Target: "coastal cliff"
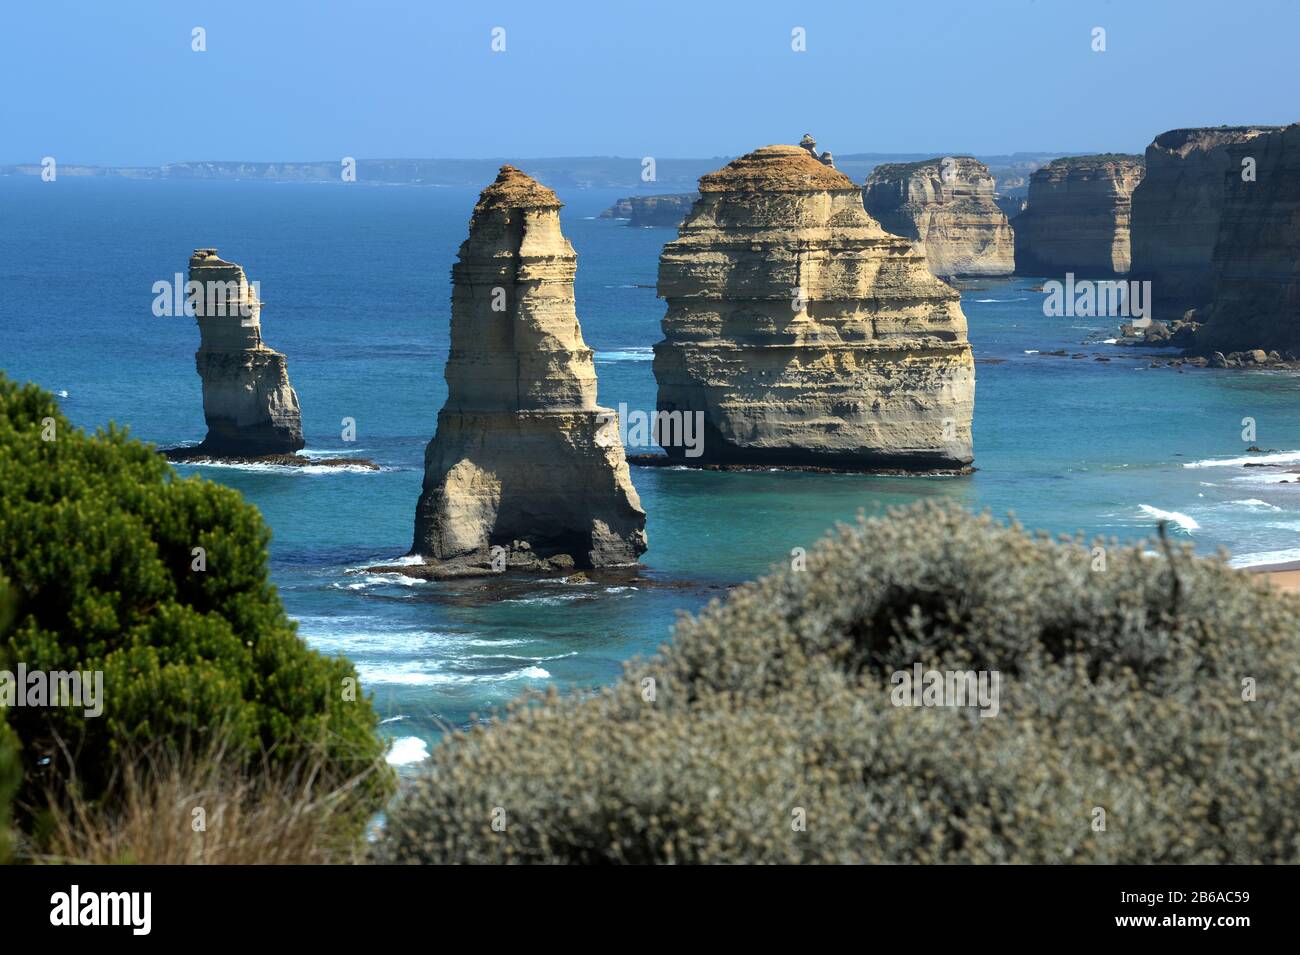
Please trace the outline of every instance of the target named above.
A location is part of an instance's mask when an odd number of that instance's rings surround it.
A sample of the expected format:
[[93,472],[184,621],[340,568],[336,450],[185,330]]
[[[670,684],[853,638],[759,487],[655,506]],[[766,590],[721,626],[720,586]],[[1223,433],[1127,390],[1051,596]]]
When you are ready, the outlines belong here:
[[446,370],[448,395],[426,453],[423,490],[417,506],[413,552],[442,564],[448,575],[516,569],[545,570],[633,564],[646,547],[645,516],[631,482],[614,412],[597,406],[593,353],[583,340],[574,303],[575,252],[560,229],[560,203],[555,193],[508,164],[479,198],[452,274],[451,344]]
[[697,193],[635,196],[621,199],[601,214],[600,218],[612,218],[627,219],[629,227],[677,227],[689,212],[693,204],[699,198]]
[[1127,273],[1130,266],[1130,236],[1131,196],[1143,176],[1143,157],[1115,154],[1058,158],[1032,173],[1027,206],[1014,222],[1016,271],[1022,274],[1049,275],[1072,272],[1084,275],[1111,275]]
[[1261,134],[1275,131],[1277,127],[1251,126],[1180,129],[1160,133],[1146,149],[1144,177],[1132,194],[1131,259],[1130,279],[1150,281],[1156,319],[1180,319],[1186,309],[1206,303],[1212,291],[1214,274],[1213,258],[1225,196],[1225,182],[1230,171],[1229,147],[1249,142]]
[[[1195,347],[1199,351],[1272,350],[1300,355],[1300,131],[1299,123],[1227,147],[1227,172],[1224,178],[1224,198],[1213,258],[1214,281],[1208,309],[1198,309],[1198,319],[1207,321],[1197,332]],[[1253,159],[1253,177],[1245,179],[1243,160]]]
[[887,233],[864,211],[860,188],[805,147],[778,145],[759,149],[700,179],[701,199],[661,255],[657,293],[667,301],[662,340],[654,348],[659,411],[700,415],[703,425],[702,454],[690,459],[680,447],[664,447],[670,457],[684,464],[805,466],[914,472],[962,470],[972,462],[971,421],[974,392],[974,367],[958,293],[928,272],[924,256],[906,239]]
[[905,164],[887,164],[876,167],[866,181],[864,192],[865,210],[890,233],[922,242],[930,272],[940,277],[1007,275],[1014,271],[1014,238],[1006,217],[994,200],[994,179],[984,164],[970,157],[950,157]]
[[189,454],[234,457],[290,454],[304,447],[298,398],[288,379],[285,355],[266,347],[261,338],[261,304],[256,287],[249,283],[241,266],[219,259],[216,249],[196,249],[189,260],[190,297],[200,332],[200,347],[196,354],[196,367],[202,382],[203,405],[208,431],[204,441]]

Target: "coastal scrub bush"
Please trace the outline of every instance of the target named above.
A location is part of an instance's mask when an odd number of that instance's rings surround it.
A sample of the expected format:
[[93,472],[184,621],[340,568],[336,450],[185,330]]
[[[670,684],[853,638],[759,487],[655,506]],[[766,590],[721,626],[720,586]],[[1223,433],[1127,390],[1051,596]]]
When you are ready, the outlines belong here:
[[[451,735],[436,748],[427,770],[390,812],[379,856],[399,862],[763,863],[1224,863],[1300,861],[1300,634],[1300,603],[1214,558],[1200,558],[1165,541],[1129,547],[1035,534],[929,501],[840,528],[808,552],[804,570],[781,569],[676,625],[671,643],[650,659],[631,661],[616,686],[586,697],[553,692],[516,701],[504,717]],[[973,707],[895,705],[896,676],[916,665],[939,671],[995,671],[1001,676],[995,716]]]
[[[72,780],[83,799],[104,794],[130,744],[165,741],[180,751],[200,747],[217,733],[246,764],[295,764],[308,752],[325,751],[323,771],[347,780],[382,759],[383,745],[375,735],[377,717],[368,698],[355,690],[356,671],[345,659],[324,657],[304,645],[268,577],[269,533],[258,511],[233,490],[194,477],[181,479],[155,450],[112,426],[92,436],[72,427],[49,394],[32,385],[20,386],[0,376],[0,572],[9,579],[16,605],[12,626],[0,639],[0,670],[102,672],[102,716],[86,716],[86,706],[16,705],[5,712],[22,745],[23,804],[35,806]],[[366,800],[376,802],[392,787],[390,773],[368,774]]]

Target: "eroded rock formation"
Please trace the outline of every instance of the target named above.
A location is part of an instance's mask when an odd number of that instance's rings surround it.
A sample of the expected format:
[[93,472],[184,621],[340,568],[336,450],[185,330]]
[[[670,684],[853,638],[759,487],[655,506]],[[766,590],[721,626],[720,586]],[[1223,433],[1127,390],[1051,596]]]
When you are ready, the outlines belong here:
[[1014,238],[1006,217],[994,200],[994,179],[984,164],[970,157],[944,157],[920,162],[881,164],[872,171],[864,188],[865,210],[889,232],[922,243],[931,273],[941,277],[1007,275],[1014,271]]
[[864,210],[859,187],[803,147],[776,145],[759,149],[700,179],[701,199],[661,255],[657,292],[667,301],[663,340],[654,347],[659,410],[703,416],[702,454],[692,459],[681,447],[665,446],[668,455],[686,464],[821,466],[860,470],[944,471],[970,465],[974,367],[958,293],[929,273],[923,255],[907,240],[885,232]]
[[627,218],[629,227],[677,227],[689,212],[699,195],[695,193],[639,196],[628,197],[618,200],[612,207],[601,214],[601,218]]
[[195,363],[202,382],[203,405],[208,431],[203,443],[188,452],[196,456],[235,457],[289,454],[304,447],[298,398],[288,379],[285,356],[262,343],[260,322],[261,304],[256,286],[249,283],[241,266],[219,259],[216,249],[197,249],[189,260],[189,290],[200,332],[200,344]]
[[1053,275],[1072,272],[1082,276],[1125,274],[1130,268],[1130,234],[1131,196],[1143,176],[1143,159],[1139,156],[1104,154],[1056,159],[1032,173],[1027,208],[1014,220],[1016,270],[1022,274]]
[[1300,356],[1300,124],[1296,124],[1228,146],[1223,205],[1213,257],[1214,282],[1209,308],[1198,310],[1198,320],[1209,319],[1197,332],[1196,347],[1200,351],[1275,350]]
[[1277,127],[1247,126],[1181,129],[1161,133],[1146,149],[1144,177],[1132,194],[1132,255],[1131,280],[1150,280],[1155,319],[1180,319],[1185,310],[1206,303],[1213,287],[1213,255],[1219,229],[1230,159],[1228,147],[1247,142]]
[[508,164],[480,196],[452,273],[453,284],[450,351],[445,374],[449,393],[426,453],[423,491],[417,506],[413,552],[448,566],[449,573],[521,568],[546,570],[633,564],[646,547],[645,516],[631,482],[614,412],[598,406],[593,354],[583,340],[573,301],[576,255],[561,229],[557,195]]

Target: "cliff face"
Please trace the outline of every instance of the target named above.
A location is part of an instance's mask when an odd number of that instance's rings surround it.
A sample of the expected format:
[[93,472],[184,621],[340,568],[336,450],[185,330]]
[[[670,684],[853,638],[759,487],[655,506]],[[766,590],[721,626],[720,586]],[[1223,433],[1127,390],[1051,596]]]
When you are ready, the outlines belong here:
[[200,347],[196,355],[196,367],[202,381],[203,405],[209,432],[197,450],[217,456],[251,456],[292,453],[304,447],[298,398],[288,379],[285,356],[263,345],[261,337],[259,297],[240,266],[220,259],[214,249],[197,249],[189,261],[190,296],[200,331]]
[[689,212],[698,195],[694,193],[627,197],[619,200],[612,207],[601,214],[601,218],[627,218],[629,227],[677,227]]
[[974,368],[958,293],[929,273],[924,258],[908,240],[886,233],[863,209],[860,188],[802,147],[768,145],[700,179],[701,199],[661,255],[658,292],[667,302],[663,340],[654,347],[659,410],[703,414],[703,454],[690,460],[679,447],[665,449],[684,464],[760,464],[919,471],[957,469],[970,464]]
[[931,273],[941,277],[1011,274],[1014,270],[1014,238],[1006,217],[994,200],[994,180],[984,164],[970,157],[947,157],[917,163],[880,165],[870,174],[863,191],[866,210],[890,233],[922,242]]
[[1143,157],[1106,154],[1054,160],[1031,175],[1027,208],[1014,221],[1016,270],[1023,274],[1054,274],[1072,272],[1085,276],[1123,274],[1129,270],[1131,197],[1143,174]]
[[[1224,199],[1213,257],[1214,279],[1207,323],[1197,333],[1196,348],[1223,351],[1262,349],[1300,354],[1300,124],[1295,124],[1227,147],[1228,158],[1224,184]],[[1242,181],[1242,159],[1255,159],[1255,181]]]
[[416,512],[414,553],[439,559],[487,562],[494,545],[508,549],[510,567],[553,558],[587,568],[633,563],[645,549],[644,514],[631,481],[614,413],[597,405],[593,353],[584,342],[576,315],[573,288],[577,257],[560,230],[559,202],[554,193],[513,167],[503,166],[495,182],[482,192],[454,267],[450,349],[446,372],[449,395],[426,453],[424,486]]
[[1150,280],[1156,318],[1180,318],[1186,309],[1206,303],[1213,285],[1213,257],[1225,195],[1225,181],[1229,172],[1229,147],[1246,142],[1277,127],[1255,127],[1180,129],[1161,133],[1146,149],[1144,178],[1132,194],[1132,280]]

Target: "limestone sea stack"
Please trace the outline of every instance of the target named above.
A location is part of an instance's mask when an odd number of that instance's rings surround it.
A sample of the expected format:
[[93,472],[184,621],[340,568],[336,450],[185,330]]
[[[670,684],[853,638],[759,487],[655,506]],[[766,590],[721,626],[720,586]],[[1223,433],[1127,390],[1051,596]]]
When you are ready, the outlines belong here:
[[1106,154],[1055,159],[1031,175],[1027,208],[1014,220],[1016,271],[1031,275],[1054,275],[1072,272],[1084,277],[1124,274],[1130,269],[1131,196],[1143,176],[1143,157],[1133,155]]
[[1157,319],[1180,319],[1185,310],[1208,302],[1213,283],[1213,255],[1220,224],[1230,159],[1228,147],[1247,142],[1278,127],[1250,126],[1180,129],[1160,133],[1146,149],[1144,177],[1132,194],[1132,255],[1131,280],[1151,281],[1151,297]]
[[922,162],[881,164],[868,177],[863,192],[866,211],[889,232],[922,243],[931,273],[941,277],[1010,275],[1014,270],[1014,238],[1006,216],[995,202],[993,177],[985,165],[972,157],[940,157]]
[[557,195],[508,164],[479,198],[452,274],[453,285],[449,355],[445,375],[449,391],[426,455],[423,491],[417,504],[413,553],[472,572],[476,568],[564,569],[633,564],[646,547],[645,516],[630,478],[616,414],[599,406],[592,350],[584,342],[574,306],[576,254],[561,230]]
[[1207,323],[1198,330],[1195,345],[1197,350],[1226,352],[1255,349],[1300,355],[1300,123],[1227,147],[1224,200],[1213,258],[1214,281]]
[[266,347],[261,338],[261,303],[256,286],[249,283],[241,266],[220,259],[215,248],[196,249],[189,260],[189,287],[200,332],[200,347],[196,354],[196,367],[202,382],[203,405],[208,431],[204,441],[188,453],[218,457],[249,457],[290,454],[304,447],[298,398],[288,379],[285,355]]
[[852,470],[945,471],[965,469],[972,461],[971,420],[974,392],[974,367],[958,292],[929,273],[924,256],[909,240],[887,233],[863,208],[860,188],[804,146],[774,145],[759,149],[700,179],[701,199],[661,255],[657,293],[668,302],[653,366],[658,385],[658,411],[686,413],[703,422],[703,443],[693,458],[682,447],[664,446],[671,459],[693,465],[826,467]]

